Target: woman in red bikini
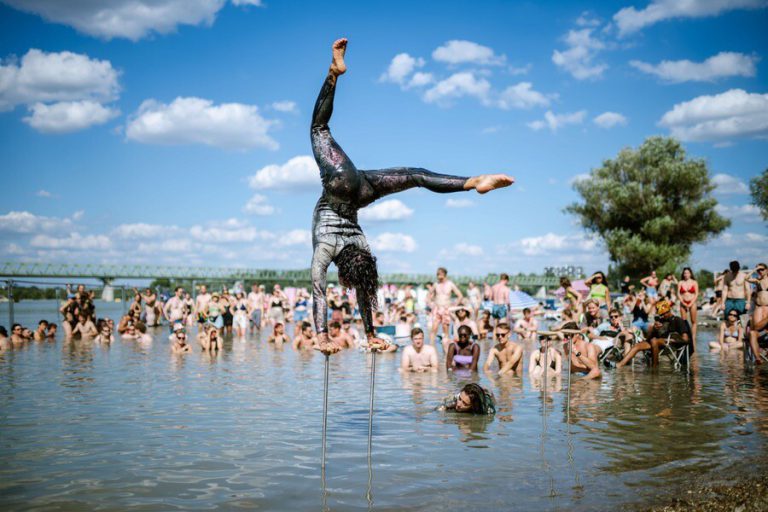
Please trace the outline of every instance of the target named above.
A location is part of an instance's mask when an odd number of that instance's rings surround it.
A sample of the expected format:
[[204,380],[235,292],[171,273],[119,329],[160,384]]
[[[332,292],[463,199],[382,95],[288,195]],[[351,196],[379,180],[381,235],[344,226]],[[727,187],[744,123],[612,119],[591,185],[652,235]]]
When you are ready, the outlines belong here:
[[678,284],[678,295],[680,299],[680,311],[682,320],[689,320],[691,328],[692,342],[695,343],[697,330],[697,303],[699,292],[699,286],[695,279],[691,268],[685,267],[682,272],[680,280]]

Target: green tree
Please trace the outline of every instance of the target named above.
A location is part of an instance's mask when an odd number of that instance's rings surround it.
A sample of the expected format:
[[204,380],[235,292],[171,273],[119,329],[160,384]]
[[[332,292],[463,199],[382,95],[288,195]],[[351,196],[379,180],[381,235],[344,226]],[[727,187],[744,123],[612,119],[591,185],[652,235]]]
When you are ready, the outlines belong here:
[[576,215],[585,229],[600,236],[605,243],[611,259],[617,266],[618,274],[640,275],[650,271],[673,272],[689,257],[692,244],[703,242],[725,230],[731,223],[715,211],[716,201],[711,194],[713,188],[705,160],[688,158],[682,145],[674,138],[650,137],[637,150],[629,148],[622,150],[615,159],[604,161],[602,166],[591,171],[589,178],[577,181],[573,186],[584,201],[570,204],[565,210]]
[[750,188],[753,204],[759,208],[764,219],[764,220],[768,221],[768,168],[760,175],[755,177],[750,180]]

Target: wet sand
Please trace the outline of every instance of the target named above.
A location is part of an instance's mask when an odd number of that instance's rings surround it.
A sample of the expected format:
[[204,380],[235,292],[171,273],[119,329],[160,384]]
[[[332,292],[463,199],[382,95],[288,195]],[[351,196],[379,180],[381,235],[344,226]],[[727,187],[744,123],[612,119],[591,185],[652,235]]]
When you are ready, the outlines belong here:
[[723,478],[716,481],[700,482],[694,482],[688,490],[681,489],[674,499],[661,499],[661,504],[654,505],[649,508],[647,504],[639,506],[635,509],[639,511],[658,512],[756,512],[768,511],[768,463],[763,459],[757,459],[750,461],[745,461],[721,472]]

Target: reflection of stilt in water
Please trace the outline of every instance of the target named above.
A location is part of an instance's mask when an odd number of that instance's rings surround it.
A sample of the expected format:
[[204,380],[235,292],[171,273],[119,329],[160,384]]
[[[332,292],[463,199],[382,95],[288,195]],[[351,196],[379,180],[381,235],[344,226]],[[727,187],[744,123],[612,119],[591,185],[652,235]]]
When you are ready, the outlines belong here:
[[544,379],[542,387],[542,418],[541,445],[540,453],[542,461],[542,467],[548,476],[549,482],[549,497],[553,499],[556,495],[554,487],[554,480],[552,475],[551,468],[546,459],[545,452],[545,448],[547,429],[547,423],[546,419],[547,413],[547,401],[546,396],[548,363],[547,358],[548,354],[548,350],[545,350],[544,355]]
[[322,506],[321,510],[324,512],[328,512],[330,510],[328,506],[328,494],[327,490],[325,470],[324,466],[321,470],[321,474],[322,496]]
[[325,356],[324,383],[324,393],[323,416],[322,439],[322,444],[321,467],[324,476],[326,456],[326,442],[327,420],[328,398],[329,367],[329,356],[327,353]]
[[573,443],[570,428],[571,424],[570,419],[570,405],[571,383],[571,365],[572,343],[572,334],[568,339],[569,346],[568,355],[568,385],[566,411],[566,429],[567,451],[567,460],[573,474],[575,482],[574,489],[580,498],[583,487],[580,482],[580,477],[575,467],[573,453]]
[[372,510],[373,505],[372,484],[373,473],[372,470],[372,428],[373,414],[374,392],[375,380],[376,358],[377,349],[372,349],[371,354],[371,369],[370,390],[369,413],[368,444],[367,456],[368,470],[368,481],[367,485],[366,498],[368,502],[368,509]]

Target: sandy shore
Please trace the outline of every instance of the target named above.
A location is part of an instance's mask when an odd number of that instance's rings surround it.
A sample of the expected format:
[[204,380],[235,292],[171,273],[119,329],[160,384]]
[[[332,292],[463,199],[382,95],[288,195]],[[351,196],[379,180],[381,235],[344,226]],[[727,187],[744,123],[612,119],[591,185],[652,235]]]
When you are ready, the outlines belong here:
[[681,490],[675,498],[662,500],[662,504],[651,506],[638,506],[637,510],[653,512],[749,512],[768,511],[768,467],[763,461],[750,465],[742,464],[730,471],[722,473],[736,476],[726,481],[711,482],[698,484],[687,490]]

